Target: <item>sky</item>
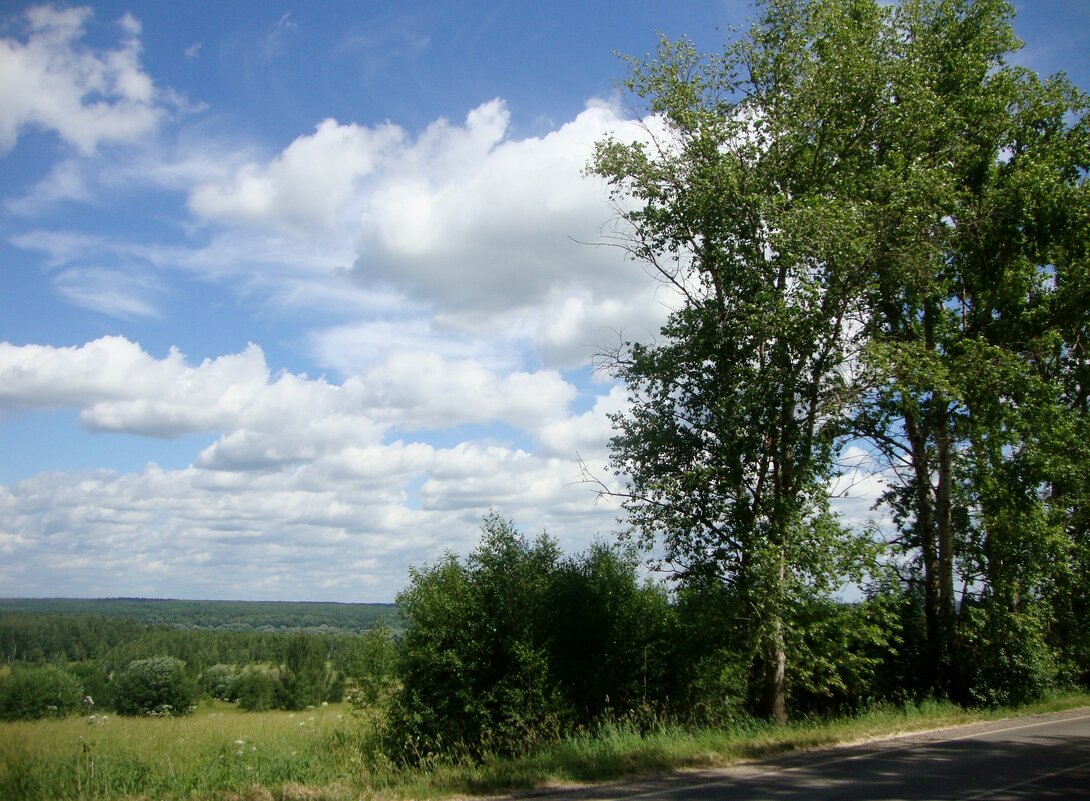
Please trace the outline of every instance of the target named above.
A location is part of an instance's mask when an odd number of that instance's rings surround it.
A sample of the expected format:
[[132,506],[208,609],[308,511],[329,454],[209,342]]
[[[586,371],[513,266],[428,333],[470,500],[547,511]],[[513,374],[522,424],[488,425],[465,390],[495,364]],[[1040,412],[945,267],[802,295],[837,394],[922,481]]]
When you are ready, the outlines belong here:
[[[605,186],[584,174],[596,140],[638,138],[637,111],[617,87],[626,70],[618,55],[652,52],[659,34],[690,37],[702,50],[715,50],[752,12],[744,0],[528,2],[276,2],[253,0],[36,5],[0,3],[0,595],[389,602],[407,585],[409,567],[474,548],[483,516],[493,509],[530,535],[545,530],[570,554],[615,536],[619,511],[580,480],[582,463],[608,482],[609,415],[624,409],[623,391],[593,367],[594,355],[618,340],[652,338],[671,306],[669,293],[607,242],[614,216]],[[1044,75],[1063,70],[1082,88],[1090,88],[1090,5],[1081,0],[1019,2],[1016,29],[1027,44],[1016,60]],[[842,510],[866,516],[873,485],[862,480]]]

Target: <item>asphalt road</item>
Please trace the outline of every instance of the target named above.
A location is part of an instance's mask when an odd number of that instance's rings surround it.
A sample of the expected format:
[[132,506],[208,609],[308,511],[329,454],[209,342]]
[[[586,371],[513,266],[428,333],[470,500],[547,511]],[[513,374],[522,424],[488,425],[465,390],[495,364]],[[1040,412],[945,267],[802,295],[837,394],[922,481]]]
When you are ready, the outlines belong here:
[[867,742],[860,745],[798,753],[712,772],[688,773],[638,785],[600,787],[571,794],[587,801],[886,801],[1054,801],[1090,798],[1090,707],[1067,712],[960,727]]

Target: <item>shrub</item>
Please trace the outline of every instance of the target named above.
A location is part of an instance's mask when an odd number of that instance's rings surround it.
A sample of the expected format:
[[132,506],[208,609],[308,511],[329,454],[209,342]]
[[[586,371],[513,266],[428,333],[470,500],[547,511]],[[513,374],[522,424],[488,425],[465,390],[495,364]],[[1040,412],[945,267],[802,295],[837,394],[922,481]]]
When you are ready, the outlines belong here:
[[[522,752],[579,724],[589,725],[607,716],[653,719],[664,708],[673,686],[670,661],[675,623],[667,595],[658,587],[641,583],[635,554],[596,544],[584,555],[562,560],[557,544],[545,535],[531,541],[519,534],[512,524],[493,514],[484,519],[481,542],[464,564],[451,554],[433,566],[410,571],[410,586],[397,599],[407,626],[399,648],[398,671],[389,718],[393,749],[410,760],[421,754],[450,752],[511,754]],[[379,697],[364,681],[361,690]]]
[[196,700],[196,687],[186,674],[184,661],[171,657],[162,656],[133,661],[115,679],[112,687],[114,704],[118,713],[131,716],[148,715],[176,715],[189,713]]
[[217,664],[206,669],[200,679],[200,689],[211,698],[227,701],[232,701],[236,699],[233,690],[237,675],[237,670],[233,665]]
[[407,627],[400,648],[400,686],[390,712],[391,747],[408,761],[428,753],[463,751],[475,755],[486,752],[511,753],[522,751],[547,735],[554,737],[565,714],[557,686],[550,675],[541,623],[550,611],[546,608],[548,583],[555,572],[559,554],[554,542],[543,536],[531,544],[507,522],[492,514],[484,520],[482,541],[463,566],[452,554],[431,567],[410,570],[410,586],[397,597]]
[[970,608],[961,627],[962,644],[958,656],[958,677],[963,685],[955,690],[960,702],[983,707],[1016,706],[1037,700],[1054,685],[1056,678],[1055,660],[1045,641],[1043,624],[1031,613],[1017,614],[993,604],[988,608]]
[[390,700],[397,688],[397,655],[396,644],[391,631],[384,623],[380,623],[367,631],[363,636],[363,642],[358,658],[352,668],[351,673],[355,686],[350,698],[354,706],[360,707],[385,705]]
[[232,686],[230,694],[236,699],[240,708],[247,711],[260,712],[273,708],[276,689],[276,682],[269,673],[259,668],[250,668],[237,676]]
[[78,678],[61,669],[51,666],[18,669],[0,683],[0,720],[30,720],[51,717],[63,717],[80,711],[83,696],[83,688]]
[[298,710],[317,705],[324,701],[339,700],[343,695],[344,681],[328,667],[321,641],[313,636],[300,631],[289,640],[284,662],[279,671],[276,684],[275,703],[277,707],[290,710]]

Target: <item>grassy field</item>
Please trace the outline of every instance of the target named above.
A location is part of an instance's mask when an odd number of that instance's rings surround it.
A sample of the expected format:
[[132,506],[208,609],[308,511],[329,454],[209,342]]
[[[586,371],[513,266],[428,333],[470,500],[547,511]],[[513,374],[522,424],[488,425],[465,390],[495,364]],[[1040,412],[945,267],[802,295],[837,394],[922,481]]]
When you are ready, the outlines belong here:
[[[415,770],[396,770],[375,750],[369,719],[339,705],[302,712],[241,713],[228,705],[204,705],[192,716],[174,719],[101,717],[0,724],[0,797],[9,801],[69,799],[215,799],[225,801],[342,801],[363,798],[422,798],[518,791],[547,785],[608,780],[687,767],[708,767],[763,755],[1010,715],[1012,711],[970,712],[946,704],[926,704],[918,708],[877,710],[857,718],[832,722],[804,721],[780,728],[752,722],[728,731],[688,730],[665,725],[642,735],[623,725],[608,725],[567,739],[520,759],[497,759],[468,764],[436,759]],[[1061,695],[1018,712],[1027,714],[1090,705],[1090,694]]]

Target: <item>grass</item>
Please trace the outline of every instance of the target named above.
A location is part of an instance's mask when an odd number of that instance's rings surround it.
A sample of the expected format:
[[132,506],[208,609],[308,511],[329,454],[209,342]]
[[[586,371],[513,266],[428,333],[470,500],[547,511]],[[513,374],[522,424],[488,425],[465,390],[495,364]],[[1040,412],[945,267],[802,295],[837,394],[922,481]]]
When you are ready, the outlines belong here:
[[353,726],[346,709],[326,708],[300,713],[241,713],[225,705],[203,706],[192,716],[176,718],[128,718],[101,716],[0,724],[0,799],[32,799],[229,798],[233,794],[242,799],[256,787],[331,786],[339,781],[344,769],[338,753],[347,739],[343,734]]
[[[193,716],[171,719],[101,717],[0,724],[0,798],[21,801],[45,799],[95,799],[99,801],[132,801],[136,799],[173,799],[231,801],[343,801],[362,798],[438,798],[456,795],[518,792],[546,786],[611,780],[688,768],[706,768],[777,753],[1010,716],[1012,710],[970,711],[948,704],[928,703],[919,706],[877,709],[854,718],[832,721],[799,721],[782,728],[749,721],[727,730],[688,729],[664,724],[642,734],[622,723],[605,724],[513,759],[490,758],[476,762],[434,759],[417,769],[396,769],[376,751],[372,722],[340,705],[299,713],[242,713],[227,705],[202,706]],[[1016,711],[1022,715],[1090,705],[1089,694],[1066,694]]]

